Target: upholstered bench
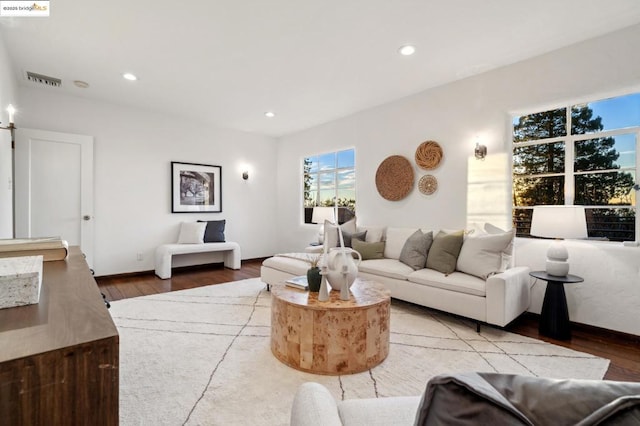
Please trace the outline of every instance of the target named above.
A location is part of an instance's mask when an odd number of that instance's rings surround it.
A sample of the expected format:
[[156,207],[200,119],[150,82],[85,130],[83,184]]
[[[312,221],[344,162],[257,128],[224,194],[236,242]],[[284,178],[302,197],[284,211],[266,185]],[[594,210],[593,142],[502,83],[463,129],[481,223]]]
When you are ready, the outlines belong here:
[[233,269],[240,269],[241,265],[241,251],[238,243],[226,241],[228,242],[201,243],[197,244],[165,244],[161,245],[156,249],[155,258],[155,273],[159,278],[164,279],[171,278],[172,256],[177,255],[210,252],[224,252],[224,266]]

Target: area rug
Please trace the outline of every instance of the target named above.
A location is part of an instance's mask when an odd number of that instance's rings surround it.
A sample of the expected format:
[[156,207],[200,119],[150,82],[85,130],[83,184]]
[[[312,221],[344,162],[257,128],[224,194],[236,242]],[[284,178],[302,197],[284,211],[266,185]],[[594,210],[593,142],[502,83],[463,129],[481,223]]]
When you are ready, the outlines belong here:
[[402,302],[392,301],[390,349],[388,358],[380,365],[366,372],[352,375],[326,376],[304,373],[286,366],[276,359],[270,351],[270,294],[259,278],[113,302],[110,310],[120,334],[120,425],[287,425],[295,390],[305,381],[315,381],[326,385],[337,399],[368,398],[422,394],[429,377],[443,373],[473,371],[511,373],[560,378],[602,379],[608,367],[608,360],[486,326],[476,334],[475,323],[442,313]]

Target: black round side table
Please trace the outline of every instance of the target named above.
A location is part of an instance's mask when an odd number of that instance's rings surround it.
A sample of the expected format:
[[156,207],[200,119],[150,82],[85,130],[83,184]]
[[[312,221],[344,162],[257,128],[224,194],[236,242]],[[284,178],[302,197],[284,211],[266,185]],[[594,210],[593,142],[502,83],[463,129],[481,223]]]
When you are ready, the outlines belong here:
[[583,278],[574,275],[560,276],[556,276],[548,274],[544,271],[532,271],[529,275],[535,278],[547,281],[547,285],[544,298],[539,325],[539,333],[552,338],[562,340],[567,340],[571,339],[571,331],[567,304],[565,292],[563,284],[584,282]]

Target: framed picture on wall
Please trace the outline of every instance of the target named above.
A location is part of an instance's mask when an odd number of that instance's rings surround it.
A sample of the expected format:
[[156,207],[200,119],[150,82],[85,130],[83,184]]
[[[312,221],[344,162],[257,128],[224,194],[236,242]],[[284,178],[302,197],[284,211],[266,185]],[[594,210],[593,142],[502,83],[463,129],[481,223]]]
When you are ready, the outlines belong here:
[[171,162],[172,188],[172,213],[211,212],[213,213],[222,212],[221,177],[221,166],[210,165],[191,163]]

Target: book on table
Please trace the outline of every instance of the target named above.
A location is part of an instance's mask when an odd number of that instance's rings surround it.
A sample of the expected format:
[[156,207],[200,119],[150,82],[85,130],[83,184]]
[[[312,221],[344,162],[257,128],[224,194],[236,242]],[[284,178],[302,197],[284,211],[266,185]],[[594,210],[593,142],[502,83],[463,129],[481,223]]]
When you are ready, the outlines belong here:
[[290,287],[299,289],[304,290],[308,290],[308,286],[307,277],[306,275],[302,276],[297,276],[289,279],[285,281],[285,284]]
[[0,239],[0,258],[31,256],[42,255],[44,261],[53,261],[66,259],[68,252],[68,243],[59,237],[47,237],[45,238],[27,238],[5,239]]

